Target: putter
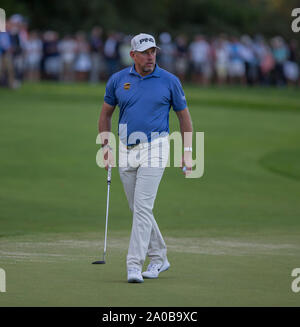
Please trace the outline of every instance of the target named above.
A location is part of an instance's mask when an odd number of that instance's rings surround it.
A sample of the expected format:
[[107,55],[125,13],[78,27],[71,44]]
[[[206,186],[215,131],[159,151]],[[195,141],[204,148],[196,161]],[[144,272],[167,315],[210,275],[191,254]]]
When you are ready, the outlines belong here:
[[93,262],[92,264],[103,264],[107,263],[105,261],[106,252],[107,234],[108,218],[109,200],[110,187],[111,181],[111,167],[109,164],[108,168],[107,183],[108,188],[107,189],[107,200],[106,213],[106,217],[105,234],[104,247],[103,260]]

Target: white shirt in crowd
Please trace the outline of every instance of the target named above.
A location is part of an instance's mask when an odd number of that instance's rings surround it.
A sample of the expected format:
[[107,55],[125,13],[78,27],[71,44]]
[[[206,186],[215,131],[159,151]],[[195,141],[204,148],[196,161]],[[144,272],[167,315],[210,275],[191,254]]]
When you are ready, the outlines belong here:
[[73,62],[75,58],[76,48],[76,41],[72,39],[64,39],[58,43],[58,48],[61,55],[62,61],[66,63],[71,63]]
[[204,40],[200,40],[202,41],[195,41],[191,43],[189,49],[191,57],[191,60],[196,63],[204,63],[208,61],[209,60],[210,52],[210,47],[208,43]]

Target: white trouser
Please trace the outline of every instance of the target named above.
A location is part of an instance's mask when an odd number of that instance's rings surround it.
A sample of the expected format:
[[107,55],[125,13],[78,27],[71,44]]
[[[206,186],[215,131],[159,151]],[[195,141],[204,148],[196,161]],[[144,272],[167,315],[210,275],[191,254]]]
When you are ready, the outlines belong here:
[[167,252],[166,245],[160,231],[152,212],[159,184],[164,171],[167,159],[166,154],[169,155],[169,146],[168,137],[157,139],[150,143],[143,144],[130,150],[124,150],[131,159],[126,167],[119,167],[119,172],[130,208],[133,213],[133,219],[131,235],[127,258],[127,268],[142,268],[147,255],[153,263],[161,264],[165,261]]

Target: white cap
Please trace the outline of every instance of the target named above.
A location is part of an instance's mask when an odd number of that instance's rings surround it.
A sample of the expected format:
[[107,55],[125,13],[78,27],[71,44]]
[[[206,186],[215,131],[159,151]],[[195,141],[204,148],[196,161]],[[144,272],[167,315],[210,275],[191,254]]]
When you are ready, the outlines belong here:
[[19,14],[15,14],[10,17],[10,21],[13,23],[22,23],[24,20],[23,16]]
[[156,48],[160,49],[160,48],[156,46],[155,38],[151,35],[142,33],[133,37],[131,41],[131,50],[133,51],[137,51],[141,52],[146,50],[152,47],[156,47]]

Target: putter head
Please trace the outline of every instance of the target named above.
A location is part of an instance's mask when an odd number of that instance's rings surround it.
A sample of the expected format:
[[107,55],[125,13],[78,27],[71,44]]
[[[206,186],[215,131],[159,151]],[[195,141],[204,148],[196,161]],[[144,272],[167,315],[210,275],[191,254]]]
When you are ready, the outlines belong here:
[[103,264],[107,263],[103,260],[101,261],[96,261],[91,264]]

